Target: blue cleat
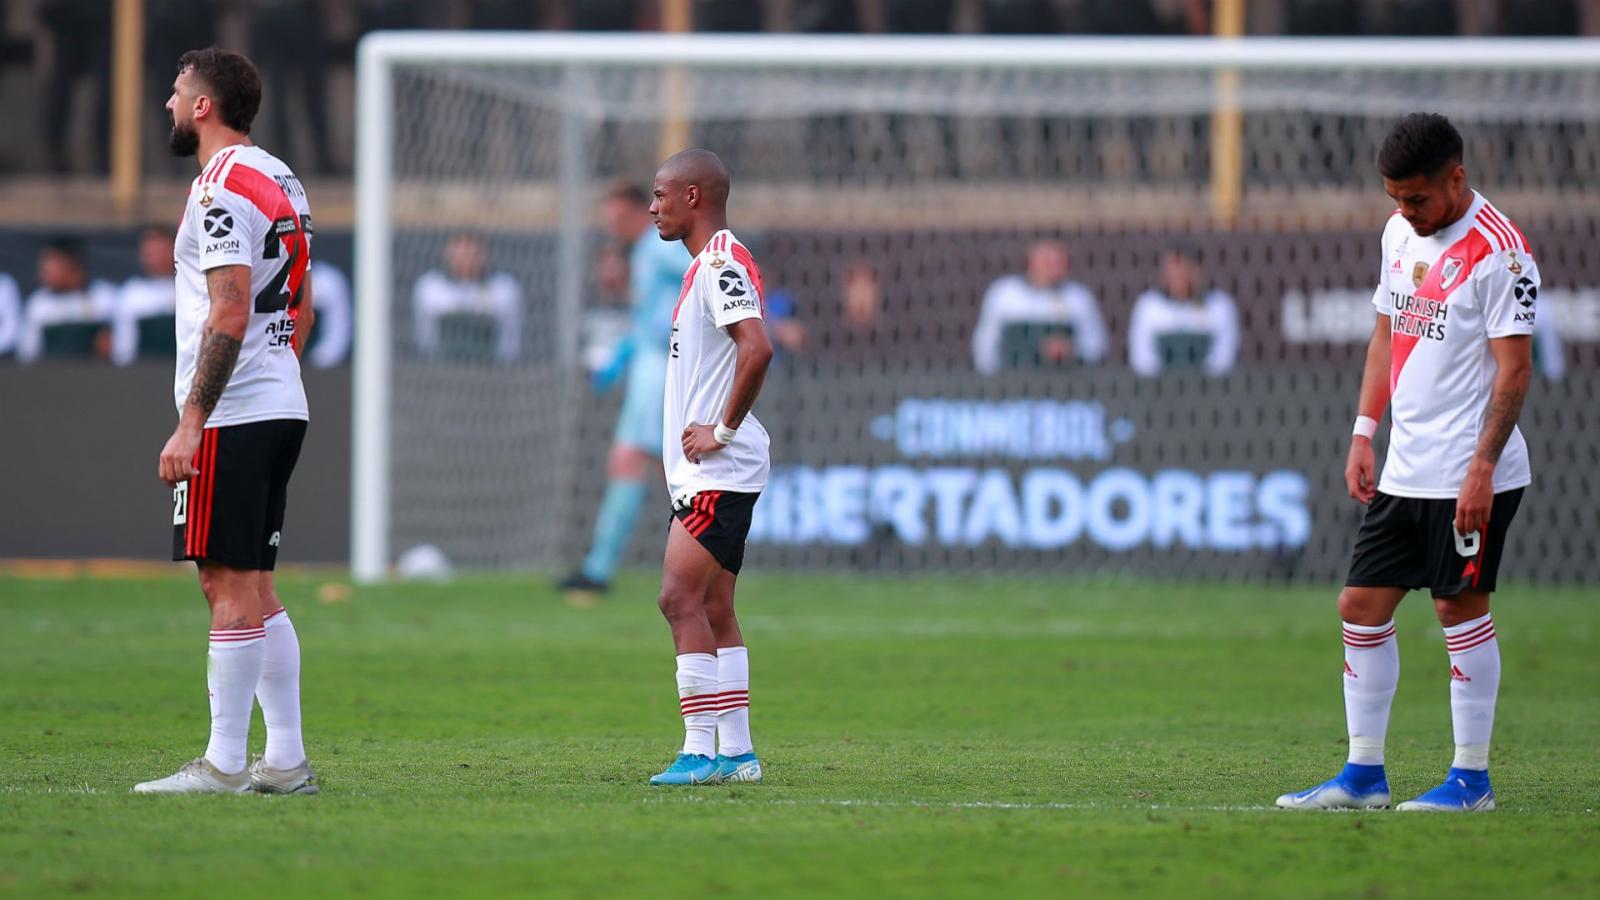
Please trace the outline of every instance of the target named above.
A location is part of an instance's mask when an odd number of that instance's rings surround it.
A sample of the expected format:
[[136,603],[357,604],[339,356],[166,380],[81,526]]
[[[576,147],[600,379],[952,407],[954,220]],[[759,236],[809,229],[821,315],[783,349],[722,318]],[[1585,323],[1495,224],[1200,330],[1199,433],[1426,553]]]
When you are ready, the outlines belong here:
[[715,783],[718,767],[712,759],[704,755],[680,753],[672,765],[662,772],[650,778],[650,784],[655,786],[666,785],[691,785]]
[[714,761],[716,768],[715,781],[719,783],[733,782],[746,783],[760,783],[762,779],[762,766],[754,751],[731,757],[719,754]]
[[1486,770],[1471,770],[1452,767],[1443,783],[1413,800],[1397,805],[1397,811],[1470,812],[1490,811],[1495,809],[1494,795]]
[[1276,807],[1288,809],[1364,809],[1385,808],[1390,805],[1391,797],[1383,765],[1360,765],[1348,763],[1335,778],[1309,789],[1280,796],[1276,802]]

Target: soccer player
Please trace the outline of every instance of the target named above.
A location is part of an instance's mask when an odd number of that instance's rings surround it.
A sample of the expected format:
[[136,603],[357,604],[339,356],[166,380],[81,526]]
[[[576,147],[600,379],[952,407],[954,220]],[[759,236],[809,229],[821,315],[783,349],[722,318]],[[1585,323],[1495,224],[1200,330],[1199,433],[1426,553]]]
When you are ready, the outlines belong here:
[[672,314],[678,298],[685,267],[681,247],[662,239],[652,226],[647,194],[635,184],[622,183],[613,186],[602,203],[602,217],[610,234],[628,244],[629,293],[634,324],[629,334],[620,342],[609,364],[595,378],[596,389],[605,390],[626,372],[626,395],[618,420],[608,461],[609,482],[599,510],[591,547],[580,568],[557,584],[576,603],[590,602],[608,589],[647,495],[646,477],[662,450],[662,408]]
[[[1339,775],[1324,784],[1277,798],[1280,808],[1386,808],[1391,797],[1384,766],[1384,741],[1400,668],[1393,613],[1409,589],[1429,589],[1446,643],[1456,757],[1443,784],[1397,807],[1401,810],[1481,811],[1495,808],[1487,767],[1501,666],[1490,601],[1511,520],[1531,478],[1527,447],[1516,425],[1529,383],[1539,274],[1530,247],[1518,227],[1467,184],[1461,136],[1442,115],[1413,114],[1402,119],[1386,137],[1377,160],[1385,190],[1399,205],[1383,232],[1381,278],[1372,302],[1380,314],[1370,341],[1345,476],[1349,494],[1367,507],[1339,604],[1345,648],[1343,679],[1349,742],[1348,762]],[[1374,487],[1373,436],[1387,406],[1391,414],[1391,442],[1381,479]]]
[[[298,359],[312,324],[309,254],[312,231],[307,199],[298,179],[285,164],[250,142],[248,133],[262,96],[255,66],[242,55],[212,47],[183,54],[167,108],[173,119],[171,147],[178,156],[197,156],[202,174],[193,182],[175,243],[177,359],[176,392],[180,422],[159,456],[159,477],[173,488],[174,560],[194,559],[211,615],[207,681],[211,713],[211,736],[204,754],[165,778],[136,785],[140,793],[315,793],[318,788],[302,744],[299,697],[300,650],[294,628],[276,594],[272,574],[282,536],[287,488],[306,431],[308,414]],[[253,696],[261,704],[267,732],[265,756],[246,770],[246,746]]]
[[649,783],[668,785],[761,781],[762,771],[751,742],[748,713],[748,656],[734,612],[735,583],[742,564],[754,504],[769,475],[769,436],[751,412],[774,352],[764,327],[761,274],[749,252],[728,229],[726,207],[731,180],[720,158],[705,149],[690,149],[669,158],[656,173],[650,210],[662,239],[682,242],[694,259],[684,277],[672,321],[664,406],[663,463],[674,512],[669,528],[659,605],[672,631],[677,657],[676,678],[686,736],[680,756]]

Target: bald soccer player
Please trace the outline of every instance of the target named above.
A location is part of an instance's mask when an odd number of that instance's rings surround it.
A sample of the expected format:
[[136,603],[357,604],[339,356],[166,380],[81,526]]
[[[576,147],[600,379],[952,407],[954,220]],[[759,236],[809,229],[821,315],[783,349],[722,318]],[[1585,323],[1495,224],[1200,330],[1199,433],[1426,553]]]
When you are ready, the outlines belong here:
[[728,229],[726,207],[730,186],[728,170],[713,152],[692,148],[667,159],[655,175],[650,213],[663,240],[681,241],[692,257],[672,319],[664,404],[663,463],[673,507],[658,604],[672,631],[677,657],[676,677],[685,734],[682,751],[670,766],[650,779],[652,785],[686,785],[760,781],[763,773],[749,734],[748,658],[734,610],[735,589],[756,499],[768,483],[770,439],[751,412],[774,353],[763,323],[762,276],[750,253]]

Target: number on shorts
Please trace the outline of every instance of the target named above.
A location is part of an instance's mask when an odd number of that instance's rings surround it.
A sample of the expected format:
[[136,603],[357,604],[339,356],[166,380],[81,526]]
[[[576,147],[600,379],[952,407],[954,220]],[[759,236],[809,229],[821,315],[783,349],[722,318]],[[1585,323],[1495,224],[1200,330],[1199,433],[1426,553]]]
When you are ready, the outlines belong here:
[[1458,554],[1464,557],[1476,557],[1479,551],[1481,534],[1475,531],[1464,535],[1452,529]]
[[173,525],[182,525],[186,523],[187,498],[189,483],[185,481],[179,483],[173,490],[174,509],[173,514]]

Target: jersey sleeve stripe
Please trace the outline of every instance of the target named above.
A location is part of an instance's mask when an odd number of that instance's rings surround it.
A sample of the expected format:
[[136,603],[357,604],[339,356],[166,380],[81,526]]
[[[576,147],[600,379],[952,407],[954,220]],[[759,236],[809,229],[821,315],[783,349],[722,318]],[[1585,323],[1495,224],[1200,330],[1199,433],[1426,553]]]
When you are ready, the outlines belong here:
[[215,183],[231,159],[237,151],[233,148],[219,155],[202,178],[202,183]]
[[1498,251],[1502,242],[1500,238],[1490,227],[1485,224],[1479,223],[1474,223],[1474,230],[1480,234],[1489,244],[1494,251]]
[[1478,213],[1478,219],[1492,228],[1501,239],[1506,248],[1514,246],[1511,236],[1502,219],[1495,214],[1490,206],[1486,205]]
[[1490,227],[1499,238],[1499,249],[1508,249],[1514,246],[1514,242],[1508,230],[1502,222],[1490,212],[1489,208],[1485,207],[1479,214],[1479,219]]
[[1504,216],[1491,206],[1486,205],[1483,211],[1499,223],[1514,239],[1514,245],[1519,247],[1525,252],[1531,253],[1531,249],[1528,244],[1525,236],[1517,226],[1509,218]]
[[199,180],[202,184],[208,182],[212,173],[225,155],[225,153],[214,156],[208,163],[202,172]]
[[1492,236],[1491,245],[1496,252],[1506,248],[1509,243],[1508,236],[1488,217],[1480,213],[1476,219],[1477,227]]

